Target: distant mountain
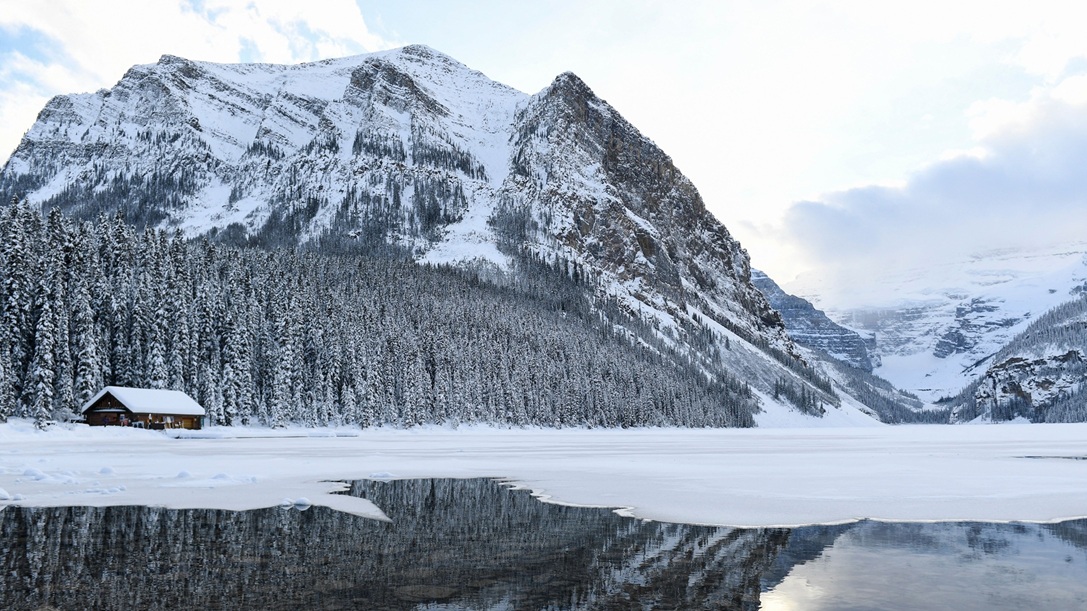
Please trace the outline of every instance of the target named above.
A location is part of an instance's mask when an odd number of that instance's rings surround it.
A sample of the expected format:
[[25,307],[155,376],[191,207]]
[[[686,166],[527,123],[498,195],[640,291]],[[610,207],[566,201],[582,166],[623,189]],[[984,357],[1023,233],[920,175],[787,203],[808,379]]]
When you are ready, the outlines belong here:
[[943,407],[929,409],[913,394],[896,388],[888,381],[874,374],[867,341],[856,332],[834,322],[824,313],[807,300],[787,293],[764,273],[754,269],[751,280],[766,296],[773,307],[781,313],[788,334],[801,346],[807,350],[809,360],[821,364],[834,385],[862,404],[864,411],[886,423],[947,423],[949,410]]
[[232,246],[301,247],[318,251],[466,266],[483,274],[518,276],[535,267],[558,269],[594,295],[600,317],[613,305],[623,314],[613,320],[633,339],[645,336],[690,360],[706,373],[744,380],[764,396],[784,397],[803,412],[815,414],[840,403],[828,377],[804,360],[773,307],[752,283],[748,254],[706,209],[694,185],[673,166],[670,158],[571,73],[562,74],[540,93],[527,95],[500,84],[425,46],[411,46],[391,51],[291,66],[260,64],[215,64],[165,56],[156,64],[132,67],[111,90],[52,98],[0,173],[0,194],[85,219],[118,214],[133,225],[177,230]]
[[[954,396],[986,372],[1000,351],[1044,313],[1082,293],[1087,287],[1087,242],[1027,250],[1006,250],[983,253],[951,264],[899,272],[890,271],[878,282],[854,287],[847,306],[838,303],[824,307],[831,319],[874,338],[868,347],[879,364],[873,372],[929,402]],[[822,287],[818,278],[801,278],[787,286],[790,290],[819,304]]]
[[752,282],[767,298],[770,303],[782,316],[788,335],[798,344],[822,352],[851,366],[869,373],[874,369],[865,341],[857,332],[837,324],[810,302],[802,298],[786,293],[771,278],[761,271],[752,270]]

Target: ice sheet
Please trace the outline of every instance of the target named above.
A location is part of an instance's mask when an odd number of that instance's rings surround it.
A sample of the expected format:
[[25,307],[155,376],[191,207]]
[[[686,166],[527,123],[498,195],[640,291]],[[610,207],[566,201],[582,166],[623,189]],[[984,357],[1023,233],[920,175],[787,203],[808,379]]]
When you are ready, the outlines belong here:
[[342,481],[370,478],[498,477],[533,490],[552,502],[621,508],[623,514],[663,521],[742,526],[792,525],[845,522],[858,519],[903,520],[1054,521],[1087,516],[1087,460],[1075,460],[1087,456],[1087,424],[1061,425],[918,426],[797,429],[636,429],[630,430],[450,428],[347,430],[288,429],[273,432],[259,429],[208,429],[197,439],[174,439],[159,432],[79,427],[38,432],[26,421],[0,425],[0,494],[0,505],[150,505],[241,510],[274,506],[298,499],[380,519],[385,515],[366,501],[332,494]]

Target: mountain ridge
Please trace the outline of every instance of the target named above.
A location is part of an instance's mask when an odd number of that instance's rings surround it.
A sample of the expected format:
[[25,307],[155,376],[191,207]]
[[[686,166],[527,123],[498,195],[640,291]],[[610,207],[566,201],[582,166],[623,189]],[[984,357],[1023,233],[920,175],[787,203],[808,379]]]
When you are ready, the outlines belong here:
[[855,331],[842,326],[833,321],[824,313],[807,300],[787,293],[772,279],[762,271],[752,270],[752,283],[766,296],[772,306],[781,314],[789,335],[798,343],[806,347],[823,352],[853,367],[869,373],[873,371],[873,362],[868,350],[868,342]]

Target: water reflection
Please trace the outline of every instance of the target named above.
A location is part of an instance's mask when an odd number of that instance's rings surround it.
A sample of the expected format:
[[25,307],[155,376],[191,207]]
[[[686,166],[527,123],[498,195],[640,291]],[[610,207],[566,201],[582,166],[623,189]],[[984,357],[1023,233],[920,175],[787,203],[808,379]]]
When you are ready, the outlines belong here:
[[[883,607],[901,608],[902,598],[875,599],[869,593],[892,581],[916,587],[927,573],[910,564],[955,565],[957,573],[948,572],[960,592],[945,594],[938,607],[970,608],[977,599],[977,583],[1009,571],[1027,583],[1053,585],[1054,576],[1080,576],[1063,600],[1041,597],[1033,586],[1009,587],[1037,601],[1083,600],[1087,586],[1087,521],[1045,526],[970,524],[923,525],[874,523],[794,529],[739,529],[641,522],[608,511],[548,505],[487,480],[413,480],[355,483],[349,493],[371,499],[393,519],[392,525],[316,507],[304,512],[284,508],[242,512],[135,507],[7,508],[0,513],[0,608],[29,609],[51,606],[64,609],[287,608],[342,609],[717,609],[816,608]],[[933,605],[927,590],[912,596]]]
[[[832,541],[818,541],[819,552],[792,566],[782,579],[764,585],[761,601],[764,609],[918,609],[996,610],[1001,609],[1087,609],[1087,521],[1079,520],[1051,525],[971,523],[922,524],[862,522],[845,527]],[[794,530],[782,556],[795,556],[794,547],[806,548],[811,541],[808,528]]]

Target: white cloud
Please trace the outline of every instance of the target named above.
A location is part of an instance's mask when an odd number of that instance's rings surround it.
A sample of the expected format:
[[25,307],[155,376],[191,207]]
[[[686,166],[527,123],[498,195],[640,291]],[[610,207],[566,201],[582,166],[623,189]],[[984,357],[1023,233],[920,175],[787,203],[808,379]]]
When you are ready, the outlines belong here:
[[1041,117],[1055,105],[1078,106],[1087,105],[1087,74],[1077,74],[1067,77],[1052,86],[1039,86],[1034,89],[1027,101],[1017,101],[995,98],[976,102],[967,110],[970,126],[976,140],[982,142],[999,137],[1003,133],[1033,129]]
[[251,41],[259,52],[259,60],[276,63],[288,63],[336,57],[388,48],[388,43],[370,31],[357,5],[351,0],[325,1],[316,6],[291,0],[266,0],[241,4],[227,0],[206,0],[197,7],[191,5],[187,10],[206,20],[212,26],[229,37]]
[[[4,2],[0,15],[0,32],[11,35],[34,33],[25,37],[36,48],[0,53],[0,160],[12,151],[49,96],[111,87],[131,65],[154,62],[164,53],[200,60],[224,62],[251,61],[293,63],[380,50],[391,45],[370,30],[354,0],[323,0],[319,3],[301,3],[289,0],[251,0],[243,3],[226,0],[183,1],[157,0],[86,2],[82,0],[16,0]],[[31,54],[45,59],[30,59]]]
[[[700,189],[708,206],[750,248],[755,264],[785,281],[803,268],[824,265],[837,244],[844,259],[857,250],[838,226],[854,225],[866,241],[884,249],[899,238],[881,233],[877,209],[908,233],[934,235],[912,227],[916,214],[897,212],[915,207],[935,222],[954,226],[958,199],[978,198],[984,187],[964,184],[970,174],[995,185],[1002,167],[1015,176],[1061,174],[1058,162],[1026,146],[1034,133],[1037,146],[1057,146],[1061,135],[1041,128],[1040,116],[1087,103],[1087,75],[1075,75],[1087,57],[1087,6],[1061,0],[998,4],[987,0],[884,2],[864,0],[690,3],[555,0],[551,2],[404,3],[364,0],[366,18],[353,0],[301,3],[296,0],[146,0],[140,1],[0,0],[0,35],[30,28],[49,42],[34,53],[0,55],[0,159],[11,150],[49,95],[110,87],[132,64],[154,62],[163,52],[208,61],[298,62],[386,48],[390,37],[429,44],[508,84],[533,93],[564,70],[573,70],[665,150]],[[833,190],[838,194],[788,211],[789,234],[775,230],[793,201]],[[824,246],[797,222],[829,225]],[[936,205],[917,203],[922,184]],[[934,160],[932,165],[904,181],[909,171]],[[367,23],[385,24],[383,39]],[[1022,168],[1008,161],[1014,157],[1028,160]],[[879,203],[865,206],[862,195]]]
[[1028,103],[987,102],[983,105],[985,121],[977,148],[936,162],[911,175],[901,187],[868,186],[831,193],[817,201],[799,202],[786,213],[784,239],[792,242],[815,275],[824,279],[828,301],[847,302],[850,290],[893,270],[917,268],[996,249],[1037,247],[1087,241],[1087,142],[1087,99],[1079,96],[1082,78],[1036,93]]

